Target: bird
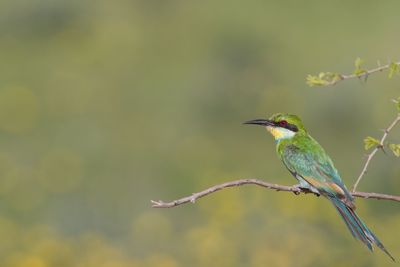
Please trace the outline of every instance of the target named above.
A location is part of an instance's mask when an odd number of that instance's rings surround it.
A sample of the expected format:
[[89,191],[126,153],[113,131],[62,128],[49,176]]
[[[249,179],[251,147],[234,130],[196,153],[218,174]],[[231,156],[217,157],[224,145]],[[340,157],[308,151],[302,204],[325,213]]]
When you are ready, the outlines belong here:
[[276,144],[276,152],[286,168],[299,182],[295,187],[321,195],[329,200],[334,206],[355,239],[362,241],[370,251],[373,251],[373,245],[378,247],[394,261],[396,261],[378,238],[366,225],[359,217],[355,211],[356,208],[353,196],[350,193],[343,182],[331,159],[322,147],[307,131],[301,119],[296,115],[281,113],[273,114],[269,119],[256,119],[243,122],[247,124],[263,126],[274,137]]

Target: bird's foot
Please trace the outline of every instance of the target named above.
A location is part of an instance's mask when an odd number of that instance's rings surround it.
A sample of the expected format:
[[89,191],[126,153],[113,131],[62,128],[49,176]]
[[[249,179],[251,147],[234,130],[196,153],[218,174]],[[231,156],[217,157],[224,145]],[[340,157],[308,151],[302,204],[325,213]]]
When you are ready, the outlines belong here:
[[293,185],[292,188],[293,192],[295,195],[299,195],[301,192],[308,191],[308,189],[304,187],[300,184],[295,184],[297,185]]
[[298,195],[302,192],[307,193],[312,193],[319,197],[320,195],[320,193],[315,189],[308,186],[305,186],[301,184],[297,184],[292,186],[293,192],[294,194]]

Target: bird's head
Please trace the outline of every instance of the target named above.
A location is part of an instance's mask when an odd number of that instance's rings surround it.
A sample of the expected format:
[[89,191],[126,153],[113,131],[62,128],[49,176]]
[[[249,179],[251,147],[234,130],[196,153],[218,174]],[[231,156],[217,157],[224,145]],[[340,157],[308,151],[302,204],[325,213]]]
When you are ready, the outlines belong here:
[[264,126],[274,137],[276,140],[289,139],[293,137],[297,134],[306,132],[303,124],[301,120],[298,116],[289,114],[276,113],[268,119],[257,119],[244,122],[244,124],[251,124]]

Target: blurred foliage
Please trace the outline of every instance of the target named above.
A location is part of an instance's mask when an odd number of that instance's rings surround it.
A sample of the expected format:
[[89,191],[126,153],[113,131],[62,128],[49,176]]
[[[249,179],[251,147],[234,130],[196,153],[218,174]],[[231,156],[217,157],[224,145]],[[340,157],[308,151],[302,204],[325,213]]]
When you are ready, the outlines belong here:
[[[379,140],[373,137],[369,136],[367,136],[364,140],[364,146],[365,150],[368,150],[374,147],[375,149],[379,148],[383,149],[381,150],[386,153],[385,150],[385,146],[387,146],[393,153],[396,157],[400,157],[400,144],[389,143],[385,142],[385,138],[390,134],[391,129],[392,129],[397,126],[400,120],[400,111],[399,113],[398,111],[397,116],[393,122],[387,128],[383,129],[384,134],[381,140]],[[397,100],[391,99],[395,103],[398,110],[399,112],[399,101]]]
[[389,65],[389,72],[388,77],[391,78],[396,74],[400,74],[399,63],[393,62],[392,61]]
[[400,157],[400,144],[389,144],[389,148],[391,149],[395,156]]
[[[398,96],[398,80],[375,75],[365,84],[353,79],[324,90],[310,89],[304,82],[305,75],[329,68],[349,74],[348,62],[359,56],[368,60],[397,58],[399,37],[397,31],[399,2],[393,1],[377,4],[372,1],[308,1],[300,5],[295,1],[246,1],[118,0],[114,1],[6,0],[0,2],[0,199],[0,266],[11,267],[84,267],[275,266],[387,266],[391,261],[379,251],[373,254],[351,238],[345,226],[328,202],[312,196],[301,197],[247,186],[223,191],[184,207],[168,210],[151,210],[150,199],[173,199],[220,182],[246,177],[256,177],[283,184],[291,184],[295,182],[275,156],[273,139],[261,130],[240,125],[244,120],[266,117],[277,112],[295,113],[303,118],[308,129],[330,154],[348,186],[352,184],[362,165],[364,151],[361,139],[388,124],[393,111],[388,100]],[[358,199],[358,212],[396,258],[400,257],[400,245],[396,232],[400,221],[398,203]],[[398,159],[392,155],[377,155],[359,190],[397,194],[400,187]],[[394,129],[388,141],[399,144],[399,129]],[[392,66],[391,73],[395,74],[399,68]]]
[[312,87],[313,86],[324,86],[333,85],[335,84],[342,79],[341,75],[337,73],[327,72],[321,72],[316,76],[312,75],[308,75],[307,78],[307,84]]
[[362,68],[363,63],[364,65],[364,60],[362,60],[362,59],[358,57],[355,61],[354,66],[355,64],[355,71],[354,69],[353,74],[357,75],[358,76],[363,74],[367,72],[364,68]]
[[364,139],[364,146],[365,150],[367,150],[373,147],[378,146],[380,145],[380,141],[377,139],[370,136],[369,136]]
[[396,74],[400,74],[399,62],[391,62],[386,65],[381,66],[378,60],[378,67],[373,69],[369,70],[362,68],[364,62],[361,58],[357,58],[354,63],[355,67],[353,71],[352,75],[346,75],[337,73],[329,72],[321,72],[317,75],[307,75],[306,79],[306,83],[310,86],[328,86],[335,85],[340,81],[353,78],[357,78],[362,81],[366,82],[368,78],[372,73],[381,72],[388,69],[388,78],[390,79]]

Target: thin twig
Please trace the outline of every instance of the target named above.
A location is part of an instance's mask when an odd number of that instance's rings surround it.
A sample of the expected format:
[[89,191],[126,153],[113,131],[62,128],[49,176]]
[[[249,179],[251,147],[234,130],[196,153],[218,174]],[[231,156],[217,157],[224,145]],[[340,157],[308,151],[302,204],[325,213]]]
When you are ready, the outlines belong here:
[[[357,78],[368,78],[369,75],[373,73],[382,71],[386,70],[391,67],[389,66],[392,64],[387,64],[385,65],[376,67],[376,68],[368,70],[365,70],[363,73],[359,74],[350,74],[346,75],[344,74],[340,74],[340,81]],[[335,81],[330,84],[331,85],[333,85],[337,83],[339,81]],[[395,64],[399,65],[400,64],[400,60],[399,62],[395,62]]]
[[356,65],[356,69],[353,74],[345,74],[329,72],[322,72],[317,75],[307,75],[307,83],[311,86],[331,86],[335,85],[339,82],[350,79],[359,78],[359,79],[363,78],[365,80],[372,74],[377,72],[381,72],[388,69],[392,69],[389,75],[390,78],[394,74],[399,72],[400,61],[396,62],[392,62],[382,66],[378,62],[378,67],[369,70],[365,69],[361,69],[360,66]]
[[[346,75],[344,74],[340,74],[338,75],[338,79],[334,79],[331,81],[323,85],[329,86],[334,85],[339,82],[345,80],[357,78],[363,78],[367,79],[369,76],[369,75],[374,73],[383,71],[390,68],[391,64],[391,63],[385,65],[376,67],[376,68],[368,70],[363,70],[365,71],[360,74],[350,74]],[[394,62],[394,64],[400,65],[400,61],[398,62]]]
[[384,145],[384,141],[385,141],[389,133],[400,121],[400,113],[398,113],[397,116],[393,122],[385,129],[384,128],[384,133],[382,137],[379,142],[379,144],[375,146],[375,147],[367,156],[365,163],[361,172],[355,183],[352,188],[352,192],[356,192],[355,191],[359,183],[363,177],[366,173],[371,160],[379,149],[383,149]]
[[[200,192],[194,193],[190,196],[185,197],[172,201],[168,202],[160,201],[152,201],[152,208],[170,208],[178,206],[189,202],[194,203],[198,199],[213,193],[221,190],[225,188],[245,185],[252,184],[263,187],[269,189],[279,191],[292,192],[297,195],[301,193],[313,193],[305,189],[294,186],[289,186],[281,185],[270,183],[257,179],[243,179],[224,183],[213,186]],[[355,197],[388,200],[400,202],[400,196],[390,195],[377,193],[367,192],[352,192],[351,194]]]

